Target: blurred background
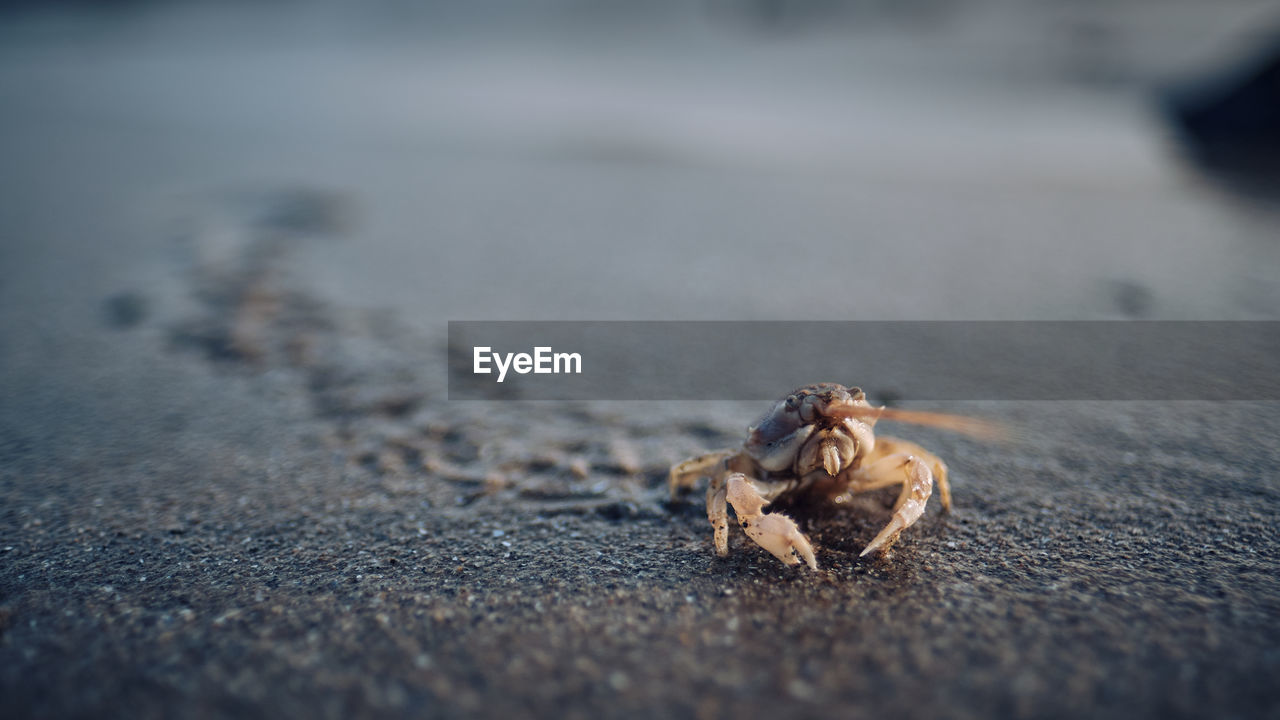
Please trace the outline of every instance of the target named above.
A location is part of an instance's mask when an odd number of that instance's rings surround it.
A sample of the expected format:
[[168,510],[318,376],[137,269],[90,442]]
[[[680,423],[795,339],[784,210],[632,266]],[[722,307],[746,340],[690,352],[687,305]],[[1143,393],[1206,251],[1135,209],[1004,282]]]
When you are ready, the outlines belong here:
[[122,293],[161,317],[172,304],[165,283],[220,252],[217,227],[258,197],[304,198],[334,240],[291,249],[295,281],[340,306],[384,308],[437,337],[444,319],[1264,319],[1280,310],[1280,246],[1273,196],[1207,167],[1179,120],[1180,107],[1209,105],[1279,41],[1280,11],[1275,2],[1108,2],[741,0],[630,2],[567,0],[453,3],[320,1],[253,3],[169,2],[6,3],[0,24],[2,294],[7,322],[67,323],[68,295],[90,303]]

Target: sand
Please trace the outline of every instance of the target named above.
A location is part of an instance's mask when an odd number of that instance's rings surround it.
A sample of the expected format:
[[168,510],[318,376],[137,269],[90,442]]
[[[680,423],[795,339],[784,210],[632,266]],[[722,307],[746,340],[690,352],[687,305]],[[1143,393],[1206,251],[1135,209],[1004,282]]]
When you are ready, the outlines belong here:
[[[7,717],[1127,717],[1277,717],[1280,713],[1280,534],[1277,529],[1280,410],[1269,402],[897,402],[991,418],[1018,429],[1016,441],[990,444],[921,427],[884,428],[932,448],[951,465],[956,507],[943,515],[935,502],[886,558],[856,556],[887,519],[892,494],[866,496],[851,507],[794,510],[818,550],[819,572],[786,568],[735,532],[728,559],[715,558],[699,496],[667,501],[666,466],[693,453],[735,445],[764,406],[739,402],[448,403],[445,321],[463,319],[1275,319],[1274,206],[1231,196],[1179,161],[1145,106],[1174,47],[1204,21],[1188,5],[1151,33],[1141,8],[1054,20],[983,2],[956,16],[929,15],[864,31],[802,18],[776,36],[745,21],[662,9],[644,23],[452,17],[474,45],[388,10],[145,8],[132,15],[24,14],[0,52],[1,127],[0,322],[0,713]],[[1063,22],[1111,50],[1083,52],[1056,34]],[[902,40],[930,40],[914,55]]]

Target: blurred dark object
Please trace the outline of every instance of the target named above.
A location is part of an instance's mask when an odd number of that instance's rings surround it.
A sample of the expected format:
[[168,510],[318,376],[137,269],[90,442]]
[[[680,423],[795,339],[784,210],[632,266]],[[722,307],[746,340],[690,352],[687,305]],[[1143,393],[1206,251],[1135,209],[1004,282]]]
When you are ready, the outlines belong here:
[[111,328],[126,329],[137,326],[146,319],[148,312],[148,304],[146,298],[140,294],[132,292],[123,292],[105,299],[103,306],[105,321]]
[[1216,74],[1171,90],[1165,97],[1165,110],[1190,158],[1203,170],[1243,191],[1274,196],[1280,192],[1280,36],[1274,36],[1246,60]]
[[1112,295],[1117,311],[1130,318],[1140,318],[1149,316],[1153,302],[1153,296],[1151,290],[1143,284],[1134,280],[1121,279],[1112,281],[1111,286]]

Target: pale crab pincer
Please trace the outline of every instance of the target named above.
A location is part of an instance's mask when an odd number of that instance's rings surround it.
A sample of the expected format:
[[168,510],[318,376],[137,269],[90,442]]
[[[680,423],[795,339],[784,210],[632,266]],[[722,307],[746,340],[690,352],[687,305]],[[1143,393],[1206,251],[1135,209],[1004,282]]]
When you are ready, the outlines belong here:
[[861,557],[887,548],[922,515],[936,481],[940,491],[943,511],[950,510],[951,498],[946,466],[937,456],[914,443],[873,433],[874,424],[881,418],[938,426],[978,434],[983,430],[981,422],[955,416],[872,407],[860,389],[829,382],[802,387],[781,400],[751,428],[742,449],[717,451],[675,464],[669,472],[669,486],[673,499],[703,476],[712,478],[706,496],[707,514],[713,529],[716,554],[728,555],[728,504],[732,507],[747,537],[789,566],[804,561],[812,569],[818,569],[814,549],[793,520],[780,512],[762,513],[763,508],[779,498],[802,496],[841,502],[860,493],[901,484],[901,490],[889,522],[861,553]]

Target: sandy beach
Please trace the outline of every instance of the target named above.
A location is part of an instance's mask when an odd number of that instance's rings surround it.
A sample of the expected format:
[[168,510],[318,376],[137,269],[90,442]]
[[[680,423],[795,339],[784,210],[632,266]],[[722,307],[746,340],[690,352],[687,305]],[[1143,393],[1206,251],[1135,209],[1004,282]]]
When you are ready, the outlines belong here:
[[[902,424],[884,429],[933,449],[950,464],[956,506],[944,515],[935,500],[886,558],[857,557],[889,516],[893,492],[868,494],[845,507],[795,511],[818,551],[819,572],[785,567],[736,532],[728,559],[715,557],[700,491],[670,503],[666,468],[690,455],[737,445],[767,406],[758,402],[448,402],[449,320],[1275,320],[1280,306],[1280,209],[1273,197],[1246,194],[1188,162],[1159,107],[1163,92],[1240,54],[1276,14],[1253,2],[1048,9],[998,0],[891,10],[863,4],[658,3],[644,10],[550,2],[449,11],[390,1],[227,8],[205,3],[6,8],[0,34],[0,476],[0,715],[7,717],[624,717],[1135,718],[1280,716],[1279,409],[1275,402],[941,401],[892,397],[899,406],[981,416],[1017,429],[1012,442],[990,442]],[[834,378],[884,392],[875,378]]]

